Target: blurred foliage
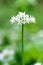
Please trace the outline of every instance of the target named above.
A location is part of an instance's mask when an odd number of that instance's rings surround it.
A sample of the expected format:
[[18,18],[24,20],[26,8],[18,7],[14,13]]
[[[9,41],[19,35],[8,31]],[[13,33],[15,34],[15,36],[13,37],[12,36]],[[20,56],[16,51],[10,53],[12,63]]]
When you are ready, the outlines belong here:
[[22,65],[22,56],[20,52],[16,52],[15,57],[16,61],[16,65],[19,64],[17,65]]
[[2,65],[2,62],[0,60],[0,65]]
[[38,62],[36,60],[32,58],[32,59],[25,64],[26,65],[34,65],[34,63]]
[[10,40],[5,36],[3,39],[2,46],[6,46],[10,44]]
[[[32,65],[37,62],[42,62],[43,64],[43,33],[41,33],[40,34],[40,36],[38,32],[40,32],[40,30],[42,30],[43,32],[43,0],[0,0],[0,53],[2,53],[4,49],[7,49],[5,48],[10,49],[14,49],[15,50],[16,48],[16,53],[14,50],[14,55],[13,59],[9,61],[9,60],[5,60],[5,59],[2,61],[0,61],[0,65],[22,65],[22,61],[21,46],[21,28],[19,25],[17,28],[16,24],[13,24],[13,26],[10,22],[10,20],[11,16],[19,14],[17,13],[21,11],[22,12],[26,12],[28,14],[33,15],[36,19],[36,23],[35,24],[31,23],[33,24],[29,23],[31,24],[25,24],[24,29],[24,57],[23,55],[24,59],[24,65],[31,65],[32,63]],[[6,56],[8,59],[9,59],[9,55],[8,57]],[[42,38],[41,35],[42,34]]]

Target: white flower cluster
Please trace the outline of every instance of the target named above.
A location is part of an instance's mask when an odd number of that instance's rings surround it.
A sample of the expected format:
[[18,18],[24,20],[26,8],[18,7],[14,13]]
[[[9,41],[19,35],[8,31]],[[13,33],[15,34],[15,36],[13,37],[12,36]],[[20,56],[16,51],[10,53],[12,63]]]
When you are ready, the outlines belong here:
[[31,22],[35,23],[35,18],[34,17],[30,15],[30,16],[24,12],[18,12],[20,13],[16,15],[18,16],[15,16],[11,17],[10,22],[13,23],[11,24],[16,23],[21,25],[27,23],[33,23]]

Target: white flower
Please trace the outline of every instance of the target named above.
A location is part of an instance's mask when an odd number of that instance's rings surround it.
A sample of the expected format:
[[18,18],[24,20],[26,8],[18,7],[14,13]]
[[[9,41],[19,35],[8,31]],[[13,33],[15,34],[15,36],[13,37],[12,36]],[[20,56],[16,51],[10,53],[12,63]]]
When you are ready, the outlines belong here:
[[42,64],[38,62],[33,65],[42,65]]
[[29,21],[35,23],[35,18],[34,17],[30,15],[30,17]]
[[18,16],[13,17],[15,16],[11,17],[10,22],[12,23],[16,23],[21,25],[27,23],[33,23],[31,22],[35,23],[35,18],[32,16],[30,16],[24,12],[18,12],[20,13],[16,15]]
[[13,17],[15,16],[11,17],[10,22],[13,23],[15,22],[15,17]]

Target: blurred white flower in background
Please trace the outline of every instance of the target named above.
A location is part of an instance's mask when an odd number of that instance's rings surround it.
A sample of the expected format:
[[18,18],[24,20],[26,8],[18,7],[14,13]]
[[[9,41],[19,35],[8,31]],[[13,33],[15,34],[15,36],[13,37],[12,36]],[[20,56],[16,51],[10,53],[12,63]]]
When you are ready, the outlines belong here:
[[24,12],[18,12],[20,13],[16,15],[18,16],[15,16],[11,17],[10,21],[12,24],[15,23],[22,25],[22,24],[29,23],[35,23],[35,17],[31,16],[30,16]]
[[[43,41],[43,30],[40,30],[39,32],[37,32],[37,34],[34,34],[31,36],[31,39],[35,41],[35,40],[39,40],[40,41],[41,40],[41,42]],[[39,39],[40,39],[40,40]],[[41,39],[42,39],[42,40]]]
[[5,65],[10,65],[7,63],[7,62],[3,64]]
[[43,38],[43,30],[40,30],[38,33],[38,37],[39,37]]
[[28,3],[32,5],[36,5],[37,4],[37,0],[27,0]]
[[[8,59],[11,60],[12,59],[14,54],[14,50],[5,49],[1,52],[3,53],[0,53],[0,59],[1,61],[4,60],[5,57],[8,56]],[[6,57],[6,59],[7,59],[7,58]]]
[[0,61],[2,61],[4,57],[2,53],[0,53]]
[[4,49],[2,53],[4,56],[8,55],[12,56],[14,53],[14,51],[12,50],[5,49],[5,51]]
[[38,62],[33,65],[41,65],[43,64]]
[[9,55],[9,53],[8,49],[5,49],[5,51],[4,49],[2,53],[5,57],[5,55]]

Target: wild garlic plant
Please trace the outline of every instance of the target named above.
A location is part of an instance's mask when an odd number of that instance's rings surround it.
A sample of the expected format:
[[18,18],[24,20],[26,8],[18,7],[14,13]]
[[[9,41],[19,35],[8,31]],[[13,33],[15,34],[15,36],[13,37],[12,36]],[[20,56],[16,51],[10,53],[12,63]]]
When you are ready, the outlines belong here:
[[11,24],[17,23],[15,24],[23,26],[22,27],[22,65],[24,65],[23,58],[24,48],[23,44],[24,40],[23,41],[24,37],[24,26],[27,22],[28,24],[31,23],[35,23],[36,21],[35,22],[35,17],[32,16],[27,14],[24,12],[19,12],[17,15],[17,16],[10,17],[12,18],[10,20]]

